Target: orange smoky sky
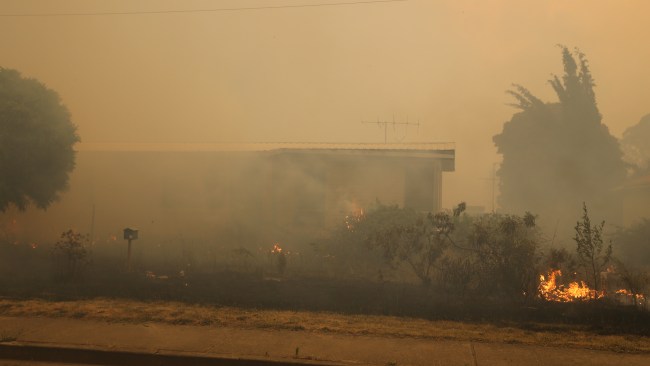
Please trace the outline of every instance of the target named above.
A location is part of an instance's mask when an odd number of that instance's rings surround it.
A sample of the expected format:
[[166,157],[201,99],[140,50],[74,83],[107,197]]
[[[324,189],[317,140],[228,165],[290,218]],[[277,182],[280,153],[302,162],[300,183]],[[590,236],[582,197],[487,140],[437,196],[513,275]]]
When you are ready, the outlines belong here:
[[[616,137],[650,111],[650,30],[647,24],[650,1],[534,0],[452,1],[418,0],[339,5],[340,0],[238,0],[234,1],[164,0],[118,0],[0,1],[0,14],[21,16],[0,16],[0,65],[38,79],[57,91],[71,112],[83,142],[233,142],[286,141],[383,142],[384,130],[361,120],[390,120],[420,122],[419,127],[388,129],[388,142],[455,141],[457,150],[456,171],[445,178],[444,207],[462,200],[489,208],[492,202],[491,177],[494,163],[500,161],[491,139],[514,112],[504,91],[513,83],[522,84],[544,100],[554,100],[551,88],[546,83],[552,73],[562,72],[559,44],[580,48],[587,55],[598,86],[596,91],[603,118]],[[106,15],[92,13],[112,13],[258,7],[265,9]],[[327,6],[268,8],[279,6],[328,4]],[[83,13],[91,15],[50,16],[56,13]]]

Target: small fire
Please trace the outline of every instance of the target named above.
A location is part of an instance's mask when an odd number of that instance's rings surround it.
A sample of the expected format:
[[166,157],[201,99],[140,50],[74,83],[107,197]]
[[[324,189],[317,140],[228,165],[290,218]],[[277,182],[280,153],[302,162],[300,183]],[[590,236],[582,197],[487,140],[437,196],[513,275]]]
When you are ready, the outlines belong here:
[[635,298],[638,303],[641,303],[645,301],[645,296],[642,294],[635,294],[630,291],[626,289],[620,289],[616,291],[616,295],[617,294],[623,295],[629,298],[634,300]]
[[546,301],[565,302],[598,299],[604,297],[604,292],[591,289],[586,285],[584,281],[569,283],[568,287],[557,283],[557,277],[562,275],[561,270],[553,270],[546,275],[548,276],[540,275],[539,295]]
[[345,216],[345,222],[346,228],[350,231],[354,231],[355,228],[357,224],[363,220],[365,215],[363,209],[359,209],[351,214]]
[[[605,297],[605,291],[597,291],[590,288],[586,285],[584,281],[572,282],[565,286],[558,283],[557,278],[563,275],[560,270],[552,270],[546,275],[540,275],[539,293],[541,298],[547,301],[564,302],[580,301],[598,299]],[[640,305],[645,304],[646,297],[642,294],[635,294],[626,289],[620,289],[615,291],[616,294],[628,300],[628,302]],[[621,301],[621,297],[617,297],[618,301]],[[610,274],[613,270],[607,269]]]
[[165,280],[169,279],[169,276],[167,275],[157,275],[152,271],[147,271],[146,270],[145,275],[147,279],[156,280]]
[[272,248],[271,253],[282,253],[282,249],[283,250],[280,246],[279,243],[275,243],[273,246],[273,250]]

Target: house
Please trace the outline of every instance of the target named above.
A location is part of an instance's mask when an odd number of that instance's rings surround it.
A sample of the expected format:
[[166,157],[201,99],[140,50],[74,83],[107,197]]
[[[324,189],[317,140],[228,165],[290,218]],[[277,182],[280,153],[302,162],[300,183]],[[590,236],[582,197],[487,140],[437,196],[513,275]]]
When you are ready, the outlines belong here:
[[46,211],[30,209],[25,212],[9,211],[4,214],[6,220],[16,222],[10,234],[20,241],[53,242],[62,231],[72,228],[91,235],[94,242],[110,242],[119,240],[123,227],[137,227],[140,232],[139,243],[150,241],[227,241],[235,245],[278,241],[287,242],[298,241],[342,223],[347,215],[354,214],[378,201],[412,208],[419,211],[437,211],[441,209],[442,187],[442,173],[455,171],[455,152],[453,144],[326,144],[310,143],[276,144],[78,144],[77,165],[70,178],[70,190]]

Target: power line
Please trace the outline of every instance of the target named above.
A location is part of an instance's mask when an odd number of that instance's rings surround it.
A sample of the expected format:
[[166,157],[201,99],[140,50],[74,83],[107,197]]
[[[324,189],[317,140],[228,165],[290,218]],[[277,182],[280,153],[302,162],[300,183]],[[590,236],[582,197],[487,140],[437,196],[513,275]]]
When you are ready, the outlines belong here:
[[241,11],[256,10],[270,10],[296,8],[308,8],[336,6],[366,5],[384,3],[405,2],[410,0],[366,0],[364,1],[353,1],[330,3],[300,4],[288,5],[264,6],[242,7],[234,7],[206,9],[172,10],[143,11],[107,12],[91,12],[69,13],[24,13],[0,14],[0,17],[51,17],[74,16],[101,16],[124,15],[149,15],[172,14],[194,13],[215,12]]

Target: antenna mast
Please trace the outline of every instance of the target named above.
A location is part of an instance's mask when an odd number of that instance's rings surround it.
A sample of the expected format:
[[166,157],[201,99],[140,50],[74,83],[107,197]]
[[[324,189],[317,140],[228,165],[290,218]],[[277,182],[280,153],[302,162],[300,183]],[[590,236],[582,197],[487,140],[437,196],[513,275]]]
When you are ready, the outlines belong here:
[[396,122],[394,114],[392,120],[392,121],[379,120],[377,117],[377,121],[361,121],[362,124],[375,124],[379,127],[384,126],[384,143],[387,144],[387,129],[390,124],[394,127],[398,125],[403,125],[407,127],[410,126],[418,126],[418,130],[420,125],[419,119],[417,123],[411,123],[408,119],[408,115],[406,122]]

